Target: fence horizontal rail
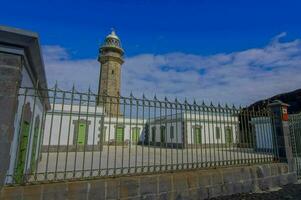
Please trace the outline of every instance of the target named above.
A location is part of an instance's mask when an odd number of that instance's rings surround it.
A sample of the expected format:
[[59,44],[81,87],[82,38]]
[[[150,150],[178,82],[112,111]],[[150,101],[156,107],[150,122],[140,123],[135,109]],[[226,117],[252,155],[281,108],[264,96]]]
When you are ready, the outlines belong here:
[[42,91],[32,88],[20,88],[19,95],[19,105],[15,122],[21,127],[15,131],[19,137],[14,148],[15,156],[11,162],[13,167],[7,177],[7,184],[14,184],[45,181],[56,181],[70,179],[82,179],[103,176],[112,176],[141,173],[150,173],[188,169],[218,167],[236,165],[248,165],[258,163],[278,162],[277,147],[272,114],[266,109],[248,109],[217,105],[219,106],[184,102],[143,98],[127,97],[98,96],[91,92],[83,93],[78,92],[74,89],[70,91],[64,91],[57,88]]

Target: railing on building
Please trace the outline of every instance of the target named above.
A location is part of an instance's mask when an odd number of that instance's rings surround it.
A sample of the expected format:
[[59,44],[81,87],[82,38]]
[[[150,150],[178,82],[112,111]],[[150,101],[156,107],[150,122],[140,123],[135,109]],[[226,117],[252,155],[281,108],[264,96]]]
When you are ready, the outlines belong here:
[[292,148],[293,152],[294,159],[296,164],[296,168],[297,174],[300,179],[301,175],[301,113],[299,114],[293,114],[289,115],[289,124]]
[[51,108],[47,110],[42,104],[45,92],[31,88],[20,88],[19,95],[19,109],[15,120],[20,128],[16,130],[19,137],[12,152],[16,152],[16,156],[12,158],[11,166],[16,166],[8,172],[7,184],[30,183],[48,181],[57,181],[69,179],[86,179],[98,177],[126,175],[142,173],[154,173],[168,171],[222,167],[226,166],[247,165],[262,163],[278,162],[277,147],[274,131],[273,117],[268,109],[245,109],[240,107],[202,104],[177,101],[160,100],[155,97],[151,100],[145,97],[137,98],[131,95],[127,97],[98,96],[90,91],[82,93],[75,90],[65,91],[55,88],[46,90]]

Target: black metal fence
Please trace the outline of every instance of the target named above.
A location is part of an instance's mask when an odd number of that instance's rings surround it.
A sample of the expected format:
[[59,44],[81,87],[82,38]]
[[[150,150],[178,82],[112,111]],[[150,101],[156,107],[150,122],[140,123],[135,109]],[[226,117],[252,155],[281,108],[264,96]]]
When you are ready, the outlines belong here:
[[192,169],[199,168],[215,168],[224,166],[243,165],[261,163],[278,162],[278,157],[276,149],[273,119],[271,113],[267,110],[237,108],[233,106],[225,106],[191,102],[170,101],[166,99],[160,100],[155,97],[151,99],[145,97],[137,98],[131,95],[127,97],[98,96],[90,91],[86,93],[77,92],[74,88],[70,91],[63,91],[56,87],[54,89],[42,90],[37,90],[33,88],[21,88],[19,94],[19,106],[16,116],[16,133],[18,137],[12,150],[12,159],[11,166],[16,166],[8,172],[7,184],[15,184],[31,182],[56,181],[71,179],[86,179],[103,176],[112,176]]
[[292,147],[294,159],[295,159],[297,174],[300,179],[301,175],[301,113],[299,114],[295,114],[289,115],[289,122],[290,134],[292,142]]

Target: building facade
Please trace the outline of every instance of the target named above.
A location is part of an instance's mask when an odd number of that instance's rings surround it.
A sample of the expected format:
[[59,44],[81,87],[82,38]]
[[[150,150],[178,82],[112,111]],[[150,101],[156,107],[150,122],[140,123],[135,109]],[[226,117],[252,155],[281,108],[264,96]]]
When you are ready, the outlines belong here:
[[[0,171],[8,174],[5,181],[10,182],[14,179],[17,183],[26,177],[22,177],[23,173],[33,170],[38,159],[38,154],[40,146],[42,123],[43,112],[49,108],[49,104],[47,94],[41,90],[37,94],[37,91],[29,88],[46,89],[47,85],[43,61],[40,48],[38,35],[35,33],[8,27],[0,26],[0,86],[0,116]],[[5,173],[1,173],[0,177],[1,185],[5,178]]]

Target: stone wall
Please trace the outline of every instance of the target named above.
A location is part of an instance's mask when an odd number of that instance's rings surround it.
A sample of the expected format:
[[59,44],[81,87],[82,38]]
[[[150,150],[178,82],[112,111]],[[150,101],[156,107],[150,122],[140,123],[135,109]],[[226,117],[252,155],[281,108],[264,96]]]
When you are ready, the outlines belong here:
[[204,199],[224,195],[230,195],[235,193],[252,192],[266,190],[295,182],[297,180],[295,172],[289,172],[287,163],[275,163],[253,166],[236,167],[202,170],[183,171],[179,172],[155,174],[151,175],[145,175],[126,177],[106,178],[95,180],[66,182],[10,187],[5,187],[1,192],[1,199],[53,199],[57,200],[64,199],[82,199],[86,200],[99,199],[188,199]]
[[14,128],[14,119],[17,107],[17,99],[18,95],[17,93],[21,80],[21,72],[22,60],[21,56],[5,53],[0,52],[0,190],[5,178],[7,172],[10,159],[10,152],[11,142],[13,138]]

